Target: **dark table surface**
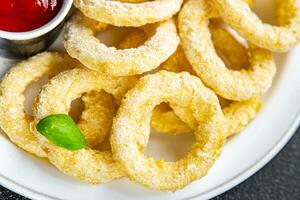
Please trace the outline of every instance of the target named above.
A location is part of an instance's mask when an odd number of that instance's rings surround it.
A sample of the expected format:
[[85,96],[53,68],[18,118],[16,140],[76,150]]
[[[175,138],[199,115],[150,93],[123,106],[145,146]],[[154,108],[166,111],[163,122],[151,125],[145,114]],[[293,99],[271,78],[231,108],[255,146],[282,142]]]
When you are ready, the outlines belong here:
[[[237,186],[231,190],[213,199],[216,200],[286,200],[296,200],[300,199],[300,128],[298,128],[297,132],[290,141],[285,147],[274,159],[258,172],[244,182]],[[27,199],[15,193],[10,191],[5,188],[0,186],[0,199],[7,199],[11,200],[15,199],[22,200],[27,200]]]

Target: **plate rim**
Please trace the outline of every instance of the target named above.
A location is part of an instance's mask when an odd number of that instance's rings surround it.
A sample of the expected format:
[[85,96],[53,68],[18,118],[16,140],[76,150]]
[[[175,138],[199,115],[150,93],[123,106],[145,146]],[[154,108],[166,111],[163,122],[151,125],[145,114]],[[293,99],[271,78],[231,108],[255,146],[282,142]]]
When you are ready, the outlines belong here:
[[246,169],[241,172],[229,180],[225,182],[220,184],[215,187],[204,192],[190,197],[185,198],[182,200],[191,199],[201,198],[206,199],[210,199],[226,192],[245,181],[253,175],[260,170],[267,164],[282,150],[295,134],[300,124],[300,109],[299,109],[293,120],[286,130],[284,131],[282,135],[267,152],[254,163]]
[[[287,129],[272,147],[261,157],[252,165],[238,174],[234,177],[227,181],[209,190],[199,194],[184,198],[181,200],[190,199],[209,199],[221,194],[240,184],[241,183],[257,172],[274,158],[283,148],[290,140],[295,133],[300,123],[300,109],[299,109],[293,120]],[[14,181],[2,174],[0,174],[0,184],[4,187],[16,193],[28,198],[34,199],[38,199],[53,200],[53,199],[60,200],[65,200],[59,198],[48,195],[27,187]]]

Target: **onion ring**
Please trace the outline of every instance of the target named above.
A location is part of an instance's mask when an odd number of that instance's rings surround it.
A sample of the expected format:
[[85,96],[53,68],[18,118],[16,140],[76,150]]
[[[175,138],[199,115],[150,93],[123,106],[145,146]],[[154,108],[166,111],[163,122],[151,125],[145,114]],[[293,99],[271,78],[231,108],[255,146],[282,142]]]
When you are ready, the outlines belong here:
[[174,22],[171,20],[159,23],[156,29],[156,33],[143,44],[137,48],[127,49],[117,49],[113,47],[107,47],[94,36],[94,32],[88,24],[90,23],[85,23],[88,19],[78,12],[72,18],[70,22],[66,25],[65,40],[65,47],[68,53],[73,57],[77,59],[86,66],[94,70],[106,73],[113,76],[124,76],[140,74],[153,69],[157,67],[169,57],[176,49],[179,43],[179,39]]
[[139,3],[127,3],[115,1],[103,0],[75,0],[73,4],[87,16],[98,21],[116,26],[123,26],[138,27],[147,24],[154,23],[168,19],[178,12],[181,7],[183,0],[158,0]]
[[121,49],[136,48],[144,43],[147,39],[147,35],[145,31],[141,29],[137,29],[127,35],[126,37],[122,39],[120,43],[118,44],[118,48]]
[[[227,61],[226,63],[229,68],[241,69],[249,65],[247,49],[241,44],[227,31],[223,28],[214,24],[210,28],[214,45],[219,55],[222,55],[222,59]],[[183,117],[183,114],[178,111],[176,116],[171,107],[166,104],[162,104],[155,107],[152,113],[151,124],[151,128],[159,132],[168,133],[173,135],[190,132],[196,128],[192,126],[195,122],[192,116]],[[230,106],[224,106],[223,111],[225,117],[228,121],[227,136],[228,137],[240,132],[255,116],[261,106],[261,102],[259,98],[254,98],[247,101],[228,103],[226,99],[220,98],[219,100],[221,104],[225,101]],[[181,72],[186,71],[192,74],[196,74],[186,59],[180,45],[176,52],[166,61],[160,65],[159,69],[175,72]],[[132,48],[138,46],[144,42],[147,38],[146,33],[142,30],[139,29],[134,31],[124,38],[119,45],[119,48]],[[178,115],[186,121],[184,123],[177,115]]]
[[246,47],[236,40],[235,37],[224,28],[213,24],[209,27],[211,33],[211,37],[215,48],[217,53],[219,56],[224,62],[227,68],[231,69],[232,70],[240,70],[250,66],[249,59],[248,51]]
[[120,2],[131,3],[138,3],[147,2],[147,0],[116,0]]
[[[279,20],[281,27],[269,25],[264,23],[253,13],[249,7],[244,1],[240,0],[214,0],[210,2],[218,12],[224,21],[234,28],[238,33],[254,44],[262,48],[270,50],[276,52],[283,52],[287,51],[296,45],[300,40],[300,0],[274,0],[277,5],[277,12],[279,15]],[[282,14],[287,13],[289,14]]]
[[225,117],[227,121],[227,125],[226,130],[227,128],[226,137],[234,136],[233,135],[238,133],[253,119],[261,108],[261,100],[258,98],[254,98],[243,102],[236,102],[232,103],[227,107],[223,109],[223,112]]
[[[135,87],[127,93],[121,104],[113,124],[112,133],[110,139],[114,158],[119,161],[124,168],[131,179],[150,188],[164,191],[169,190],[173,191],[177,189],[185,186],[191,182],[204,176],[220,154],[223,145],[225,140],[221,124],[225,121],[216,95],[209,89],[205,87],[199,79],[186,73],[176,73],[164,71],[157,72],[159,73],[142,77]],[[149,138],[151,112],[155,106],[162,102],[168,102],[177,104],[188,107],[193,110],[193,114],[200,124],[195,132],[195,143],[184,157],[178,161],[174,162],[166,162],[162,160],[156,161],[152,158],[144,155],[144,150]]]
[[[151,126],[154,130],[159,132],[172,134],[172,135],[184,133],[193,131],[189,127],[176,116],[170,107],[166,104],[162,104],[155,107],[152,113]],[[192,71],[192,69],[186,60],[184,56],[183,52],[179,46],[177,51],[172,55],[166,61],[160,65],[159,69],[163,69],[168,71],[177,72],[187,71],[188,70],[183,70],[181,66],[185,66]],[[122,40],[118,46],[118,48],[123,49],[130,48],[134,48],[139,46],[145,42],[147,38],[147,33],[141,29],[137,29],[129,34]],[[187,65],[181,65],[185,60]]]
[[[210,26],[210,31],[212,35],[212,40],[217,51],[223,60],[227,61],[226,66],[230,69],[234,69],[236,70],[244,68],[245,66],[249,66],[249,62],[246,48],[242,45],[227,31],[223,28],[215,25]],[[229,101],[220,97],[219,100],[221,105],[224,104],[229,104],[228,106],[226,105],[222,110],[227,121],[226,134],[227,137],[233,136],[234,134],[238,133],[248,124],[253,120],[257,113],[260,109],[261,105],[261,100],[258,98],[253,98],[249,100],[240,102],[227,102]],[[192,116],[181,113],[177,111],[176,115],[170,107],[169,109],[160,113],[155,111],[155,115],[159,120],[163,115],[164,113],[170,115],[170,127],[175,124],[179,123],[181,128],[182,132],[186,132],[190,129],[196,129],[192,125],[196,123]],[[171,69],[175,69],[175,72],[180,72],[180,67],[177,66],[186,66],[187,61],[183,56],[172,63],[176,63],[177,68],[172,66]],[[159,127],[163,125],[156,121],[155,125],[160,128],[161,132],[167,131],[166,127],[161,128]],[[183,122],[180,118],[183,118],[185,126],[185,128],[182,126]],[[183,71],[189,71],[190,67],[187,67],[188,70],[184,69],[181,69]],[[176,113],[177,109],[173,107]],[[171,68],[165,67],[166,70]],[[172,129],[167,130],[172,132]],[[168,63],[167,61],[164,63]]]
[[186,56],[193,68],[206,85],[214,90],[219,95],[230,100],[241,101],[249,99],[253,97],[259,96],[265,92],[271,86],[272,80],[275,74],[276,70],[275,64],[271,52],[250,45],[249,51],[251,55],[250,60],[251,67],[247,70],[234,71],[227,69],[223,62],[216,53],[211,40],[211,35],[208,28],[210,16],[210,11],[211,7],[204,0],[190,0],[185,4],[180,13],[178,18],[179,26],[179,30],[182,42],[182,46]]
[[[260,109],[261,107],[261,100],[258,98],[253,98],[251,99],[246,101],[229,103],[229,105],[222,109],[224,115],[226,120],[226,122],[224,126],[225,132],[226,137],[230,137],[238,133],[252,120],[253,120],[256,115]],[[175,114],[186,124],[194,131],[197,127],[197,122],[193,115],[192,111],[182,107],[175,105],[170,106],[173,108]]]
[[83,95],[82,100],[84,104],[84,109],[81,115],[81,117],[78,123],[79,130],[84,130],[83,135],[87,142],[89,147],[93,149],[99,149],[101,144],[110,131],[112,124],[112,120],[116,113],[117,109],[117,105],[114,101],[112,96],[103,91],[97,92],[93,91]]
[[156,131],[158,132],[167,133],[173,135],[192,132],[192,129],[177,116],[173,111],[171,107],[167,104],[160,104],[153,109],[151,121],[151,128]]
[[45,152],[40,147],[39,143],[30,129],[30,123],[32,122],[32,118],[28,115],[25,112],[23,103],[25,99],[24,92],[29,84],[46,75],[50,77],[62,71],[80,64],[63,53],[45,52],[40,54],[39,54],[17,64],[9,70],[4,77],[0,85],[1,94],[0,99],[0,109],[1,113],[0,118],[0,126],[8,136],[12,142],[26,151],[31,153],[39,157],[46,157]]
[[[24,92],[29,84],[37,80],[44,75],[51,77],[62,71],[79,65],[78,61],[71,59],[67,54],[52,52],[46,52],[37,55],[25,61],[19,63],[15,66],[6,74],[1,83],[0,109],[2,114],[0,117],[0,126],[9,137],[11,141],[23,149],[39,157],[46,157],[46,153],[41,148],[36,138],[31,130],[30,125],[32,118],[25,113],[23,102],[25,98]],[[116,106],[109,95],[104,92],[97,93],[92,92],[85,94],[82,98],[85,109],[82,114],[78,126],[85,130],[85,137],[88,143],[91,148],[98,148],[100,144],[108,133],[111,127],[112,119],[116,112]],[[18,88],[13,87],[18,84]],[[24,77],[21,80],[20,77]]]
[[[51,80],[42,90],[34,107],[33,112],[36,120],[35,125],[40,120],[49,115],[54,114],[68,114],[70,107],[71,101],[79,97],[86,92],[97,91],[103,90],[113,95],[117,99],[121,99],[126,91],[135,83],[133,77],[123,77],[115,78],[107,76],[85,68],[75,68],[75,69],[63,72],[51,79]],[[124,175],[118,163],[114,162],[110,151],[99,151],[89,148],[76,151],[72,151],[56,146],[51,143],[44,137],[41,134],[37,133],[38,138],[42,148],[46,150],[49,161],[61,171],[66,174],[77,179],[91,183],[103,183],[120,177]],[[64,94],[60,92],[64,90]],[[86,130],[82,130],[83,134]]]
[[[244,46],[239,43],[230,33],[223,28],[214,24],[209,27],[211,34],[213,43],[218,54],[223,60],[227,61],[226,66],[231,69],[238,70],[250,65],[249,62],[249,57],[247,51]],[[173,72],[180,72],[184,71],[188,72],[193,75],[197,75],[196,74],[192,67],[187,60],[181,47],[182,46],[178,46],[176,52],[171,55],[167,60],[160,65],[158,69],[165,70]],[[147,33],[141,29],[137,29],[129,34],[122,40],[118,46],[119,49],[135,48],[143,44],[147,39]]]

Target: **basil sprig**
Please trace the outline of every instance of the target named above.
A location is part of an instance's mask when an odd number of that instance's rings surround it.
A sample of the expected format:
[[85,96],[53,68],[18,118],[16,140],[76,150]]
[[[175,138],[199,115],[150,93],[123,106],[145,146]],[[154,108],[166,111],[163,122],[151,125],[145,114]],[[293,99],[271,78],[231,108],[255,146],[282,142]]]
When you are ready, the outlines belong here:
[[63,114],[57,114],[53,115],[50,115],[40,120],[36,127],[38,132],[40,133],[48,139],[51,143],[69,150],[78,150],[87,147],[87,143],[83,135],[71,117],[67,115]]

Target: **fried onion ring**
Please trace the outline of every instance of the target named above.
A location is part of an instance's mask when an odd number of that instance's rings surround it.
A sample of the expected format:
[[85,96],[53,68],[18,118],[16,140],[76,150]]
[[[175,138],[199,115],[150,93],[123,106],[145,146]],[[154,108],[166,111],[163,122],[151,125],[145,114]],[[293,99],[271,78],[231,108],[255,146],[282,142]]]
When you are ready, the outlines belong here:
[[[260,109],[261,107],[261,100],[258,98],[254,98],[249,100],[240,102],[235,102],[231,103],[226,107],[221,110],[223,111],[226,121],[226,122],[224,126],[226,138],[234,135],[238,133],[252,120],[253,120],[256,115]],[[193,130],[195,130],[196,129],[198,125],[196,120],[193,116],[193,115],[192,111],[185,108],[178,106],[175,105],[171,106],[173,109],[175,114],[186,124]]]
[[[151,126],[155,131],[172,134],[179,134],[189,132],[192,130],[183,122],[176,116],[168,104],[162,104],[155,107],[152,113]],[[159,69],[164,69],[168,71],[177,72],[187,71],[188,70],[183,70],[181,66],[186,66],[186,68],[192,71],[192,67],[188,63],[185,58],[183,52],[179,46],[177,51],[163,63],[160,65]],[[137,29],[129,34],[122,40],[118,46],[118,48],[123,49],[130,48],[134,48],[139,46],[145,42],[147,38],[146,32],[140,29]],[[181,65],[185,60],[187,65]]]
[[[213,24],[210,28],[214,45],[219,55],[222,55],[222,59],[227,61],[228,68],[233,69],[231,68],[240,69],[249,65],[247,49],[241,44],[227,31],[222,27]],[[220,104],[224,101],[229,105],[223,108],[223,112],[228,122],[227,135],[228,137],[240,132],[242,128],[246,126],[255,116],[261,106],[261,102],[259,98],[254,98],[247,101],[239,102],[231,102],[227,103],[227,99],[219,98]],[[176,115],[168,104],[162,104],[155,107],[152,113],[151,124],[151,128],[159,132],[173,134],[179,134],[189,132],[194,129],[193,125],[195,121],[192,116],[188,116],[185,124],[177,115]],[[192,74],[196,74],[186,59],[180,45],[176,52],[166,61],[160,65],[159,69],[175,72],[181,72],[186,71]],[[134,31],[124,38],[119,45],[119,48],[130,48],[138,46],[144,42],[147,37],[144,31],[139,29],[139,30]],[[190,117],[193,120],[189,120]],[[176,114],[183,115],[178,113]]]
[[289,50],[297,44],[300,40],[300,0],[275,0],[279,20],[281,26],[274,26],[267,24],[263,23],[255,14],[245,2],[241,0],[213,0],[209,2],[211,2],[214,7],[219,13],[223,20],[231,26],[241,35],[254,44],[262,48],[270,50],[276,52],[284,52]]
[[[47,116],[53,114],[66,114],[69,112],[71,101],[79,97],[86,92],[105,90],[104,91],[113,95],[117,99],[121,99],[126,91],[133,86],[134,82],[132,77],[128,78],[126,77],[118,78],[108,77],[86,68],[77,68],[64,72],[63,72],[51,79],[51,80],[42,90],[34,107],[33,111],[36,121],[35,123]],[[46,150],[49,161],[61,171],[68,175],[77,179],[91,183],[104,183],[124,175],[118,163],[114,162],[110,151],[99,151],[91,149],[91,148],[72,151],[54,145],[48,141],[45,137],[38,133],[37,134],[41,147]],[[83,133],[89,130],[81,130]],[[64,94],[60,92],[64,90]]]
[[209,28],[211,33],[211,37],[216,51],[219,56],[224,62],[227,68],[231,69],[232,70],[240,70],[250,66],[249,59],[248,51],[246,47],[238,41],[235,38],[232,34],[228,32],[225,28],[212,24]]
[[101,144],[110,131],[112,124],[112,120],[116,113],[117,109],[117,105],[114,101],[113,97],[104,91],[98,92],[93,91],[83,95],[82,100],[84,104],[84,109],[81,115],[81,117],[78,123],[79,130],[84,130],[83,134],[87,142],[89,147],[93,149],[99,149]]
[[127,35],[126,37],[122,39],[120,43],[118,44],[118,48],[121,49],[136,48],[141,45],[147,40],[147,36],[144,30],[140,29],[137,29]]
[[[225,141],[222,126],[224,119],[217,97],[210,89],[206,88],[198,78],[185,73],[176,73],[164,71],[157,72],[159,73],[142,77],[135,87],[127,93],[121,104],[113,124],[112,133],[110,139],[114,158],[120,162],[128,174],[131,179],[149,188],[163,191],[170,190],[174,191],[185,186],[191,182],[204,176],[208,171],[220,154],[223,145]],[[189,152],[181,160],[174,162],[168,162],[161,160],[155,161],[152,157],[144,155],[144,150],[149,138],[151,112],[155,106],[162,102],[168,102],[180,105],[191,109],[199,124],[197,130],[194,132],[196,141]]]
[[140,3],[148,1],[146,0],[116,0],[120,2],[133,3]]
[[138,27],[147,24],[154,23],[168,19],[178,12],[184,0],[158,0],[139,3],[127,3],[115,1],[105,0],[75,0],[73,4],[87,16],[98,21],[116,26],[123,26]]
[[261,100],[258,98],[254,98],[243,102],[236,102],[232,103],[227,107],[223,109],[223,112],[225,117],[227,121],[227,125],[226,130],[227,128],[226,136],[228,137],[233,136],[233,135],[238,133],[248,125],[250,121],[254,118],[260,109],[261,107]]
[[29,84],[40,79],[41,77],[46,76],[51,77],[62,71],[78,65],[78,63],[67,55],[62,53],[48,52],[39,54],[17,64],[8,71],[4,77],[0,85],[1,94],[0,97],[0,126],[8,136],[12,142],[21,148],[39,157],[46,157],[45,152],[40,147],[39,143],[30,129],[30,124],[33,118],[25,113],[24,104],[25,97],[24,92]]
[[174,53],[179,43],[179,38],[177,34],[176,27],[173,20],[169,20],[152,26],[157,26],[155,34],[142,45],[136,48],[124,49],[117,49],[113,47],[107,47],[94,36],[95,32],[90,28],[86,22],[88,19],[78,12],[78,13],[74,15],[70,22],[66,25],[65,40],[65,47],[68,53],[73,57],[77,59],[86,66],[94,70],[106,73],[113,76],[124,76],[140,74],[153,69],[157,67],[169,57],[173,53]]
[[250,45],[250,68],[247,70],[243,70],[235,71],[227,69],[224,63],[217,54],[211,40],[211,36],[208,25],[209,25],[210,13],[211,6],[206,2],[202,0],[190,0],[185,4],[180,13],[178,18],[179,26],[179,30],[183,48],[186,56],[196,73],[206,85],[214,90],[219,95],[229,100],[242,101],[258,96],[264,93],[271,85],[276,69],[272,54],[271,52]]

